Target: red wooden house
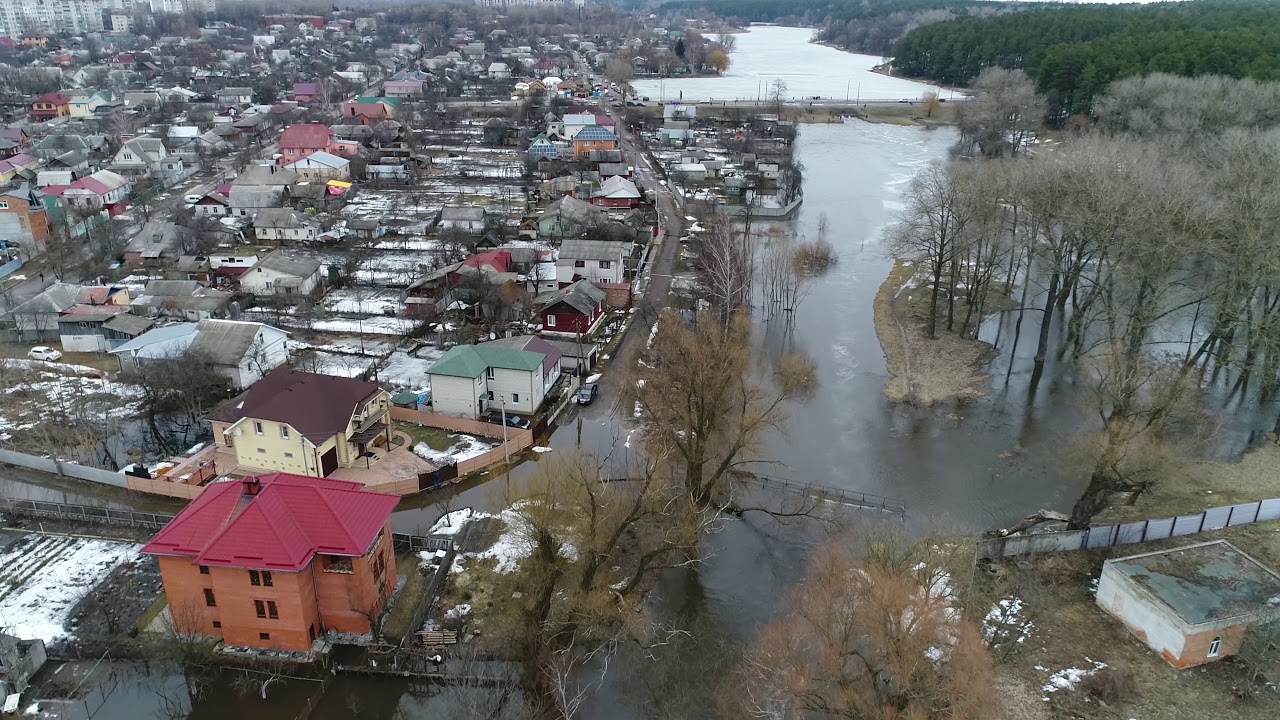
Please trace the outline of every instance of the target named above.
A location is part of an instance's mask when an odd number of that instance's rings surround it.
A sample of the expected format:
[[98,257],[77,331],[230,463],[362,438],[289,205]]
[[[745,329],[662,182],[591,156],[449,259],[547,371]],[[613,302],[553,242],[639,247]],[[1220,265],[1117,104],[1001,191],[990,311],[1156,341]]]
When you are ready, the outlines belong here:
[[542,323],[545,331],[564,333],[588,333],[604,315],[606,307],[606,293],[587,280],[580,280],[540,299],[545,303],[541,313]]

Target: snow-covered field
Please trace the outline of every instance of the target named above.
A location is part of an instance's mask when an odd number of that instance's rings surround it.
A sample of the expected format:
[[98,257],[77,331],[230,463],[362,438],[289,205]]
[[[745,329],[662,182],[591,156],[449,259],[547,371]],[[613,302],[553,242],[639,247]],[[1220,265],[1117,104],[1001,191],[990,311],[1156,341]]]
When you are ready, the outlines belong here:
[[496,444],[489,444],[473,436],[462,434],[449,434],[450,438],[455,440],[454,444],[445,451],[437,451],[425,443],[418,443],[414,448],[414,453],[423,458],[438,464],[463,461],[481,455],[497,446]]
[[312,330],[317,332],[403,336],[413,329],[416,323],[413,319],[383,316],[374,316],[362,319],[328,318],[315,320],[310,326]]
[[28,535],[0,550],[0,628],[20,638],[39,638],[49,642],[69,634],[65,626],[70,612],[80,597],[122,564],[136,559],[141,546],[130,543],[52,536]]
[[395,351],[388,357],[379,372],[380,380],[391,385],[417,391],[429,389],[427,370],[444,354],[444,350],[433,347],[421,347],[412,354],[401,350]]
[[394,315],[399,309],[399,295],[398,291],[369,288],[344,288],[329,291],[321,302],[328,313],[375,315]]
[[29,430],[61,413],[78,421],[93,422],[127,418],[136,414],[142,393],[139,387],[109,380],[86,377],[83,373],[101,374],[96,369],[85,366],[14,359],[0,361],[0,381],[5,389],[5,402],[0,405],[0,439],[10,439],[12,433]]

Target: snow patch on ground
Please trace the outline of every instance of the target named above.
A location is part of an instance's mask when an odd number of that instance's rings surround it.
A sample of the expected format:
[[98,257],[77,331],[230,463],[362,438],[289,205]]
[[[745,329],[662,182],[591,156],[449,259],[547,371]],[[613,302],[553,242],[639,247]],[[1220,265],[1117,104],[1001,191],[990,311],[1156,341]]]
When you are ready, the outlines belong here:
[[[1096,661],[1086,657],[1086,663],[1093,667],[1081,668],[1066,668],[1050,674],[1042,688],[1043,692],[1050,693],[1062,690],[1075,690],[1083,679],[1106,667],[1107,663]],[[1049,700],[1046,696],[1043,700]]]
[[0,554],[0,625],[6,632],[22,638],[39,638],[48,643],[71,634],[64,625],[74,605],[86,591],[108,576],[117,567],[138,558],[140,545],[130,543],[72,538],[60,536],[28,536],[32,541],[19,541],[5,548]]
[[445,350],[433,347],[423,347],[411,353],[398,349],[388,357],[379,372],[380,381],[396,387],[410,388],[414,390],[425,389],[429,383],[427,372],[430,367],[444,355]]
[[496,447],[469,435],[461,434],[452,434],[448,437],[457,439],[455,444],[445,451],[439,451],[435,450],[425,443],[418,443],[414,448],[414,452],[419,456],[438,464],[442,463],[459,462],[479,456]]
[[548,447],[535,446],[531,448],[534,453],[543,453],[550,452],[554,449]]
[[1010,641],[1022,644],[1030,636],[1035,623],[1025,619],[1024,604],[1020,598],[1014,597],[1000,600],[994,604],[982,621],[981,628],[984,639],[988,645],[999,644]]
[[438,535],[456,535],[470,519],[478,519],[491,516],[485,513],[477,513],[470,508],[460,510],[454,511],[442,515],[431,528],[428,534],[433,536]]

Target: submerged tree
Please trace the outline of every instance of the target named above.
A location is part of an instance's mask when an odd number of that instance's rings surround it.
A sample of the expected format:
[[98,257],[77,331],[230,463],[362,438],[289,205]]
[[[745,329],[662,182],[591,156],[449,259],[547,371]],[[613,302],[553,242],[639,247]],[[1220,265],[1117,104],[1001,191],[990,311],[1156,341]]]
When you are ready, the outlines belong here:
[[645,613],[641,601],[648,591],[653,574],[663,569],[696,563],[694,548],[709,516],[691,505],[682,487],[661,462],[650,461],[628,468],[625,479],[608,481],[597,461],[585,455],[547,460],[514,500],[507,516],[527,554],[510,573],[501,576],[492,616],[498,630],[491,635],[522,658],[535,705],[548,716],[572,718],[592,684],[588,671],[607,672],[609,658],[623,641],[644,645],[662,641],[666,631]]
[[634,389],[636,406],[647,418],[646,430],[648,446],[665,454],[678,469],[677,475],[697,506],[731,506],[735,494],[734,475],[762,461],[758,454],[768,435],[785,429],[789,401],[809,399],[814,391],[817,378],[812,360],[795,352],[783,355],[772,368],[761,368],[752,362],[750,321],[742,311],[733,314],[727,323],[703,310],[689,320],[668,309],[661,314],[651,353],[651,367]]

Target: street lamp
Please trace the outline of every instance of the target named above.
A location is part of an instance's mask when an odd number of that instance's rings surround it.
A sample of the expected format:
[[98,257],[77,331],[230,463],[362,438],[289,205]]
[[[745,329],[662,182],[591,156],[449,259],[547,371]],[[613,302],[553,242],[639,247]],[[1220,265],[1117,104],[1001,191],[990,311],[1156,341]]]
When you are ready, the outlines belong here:
[[504,456],[508,474],[509,476],[510,461],[508,440],[507,419],[505,411],[505,397],[501,395],[499,397],[501,408],[501,414],[503,430],[503,438]]

